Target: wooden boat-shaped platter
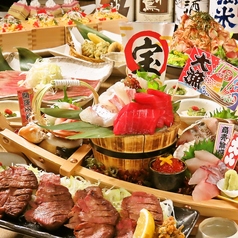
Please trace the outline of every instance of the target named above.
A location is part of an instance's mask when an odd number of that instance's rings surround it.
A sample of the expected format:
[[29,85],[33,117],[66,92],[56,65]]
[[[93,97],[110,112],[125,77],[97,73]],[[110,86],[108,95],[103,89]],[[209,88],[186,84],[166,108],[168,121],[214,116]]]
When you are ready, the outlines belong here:
[[[121,187],[131,192],[136,191],[142,191],[153,194],[161,200],[171,199],[173,202],[175,207],[183,209],[190,209],[194,211],[198,211],[200,216],[199,220],[209,217],[217,216],[221,217],[225,217],[233,220],[238,221],[238,203],[220,199],[211,199],[207,201],[199,202],[195,202],[190,195],[186,195],[164,191],[128,182],[107,176],[88,169],[82,166],[83,159],[89,154],[91,153],[92,149],[89,144],[84,144],[72,155],[66,160],[51,153],[34,144],[27,141],[9,129],[5,129],[0,132],[0,144],[5,151],[18,154],[25,157],[32,164],[48,172],[53,172],[65,176],[80,176],[87,180],[91,181],[91,183],[96,183],[100,182],[100,186],[110,188],[114,187],[117,188]],[[193,223],[194,231],[197,227]],[[196,222],[199,218],[195,218]]]

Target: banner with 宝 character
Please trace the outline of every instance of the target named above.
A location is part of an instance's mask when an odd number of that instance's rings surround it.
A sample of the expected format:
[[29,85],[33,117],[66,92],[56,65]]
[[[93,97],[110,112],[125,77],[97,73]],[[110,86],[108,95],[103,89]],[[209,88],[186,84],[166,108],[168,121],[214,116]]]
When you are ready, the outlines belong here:
[[238,103],[238,68],[224,61],[208,52],[199,49],[194,47],[184,68],[179,78],[179,80],[203,94],[209,97],[223,106],[231,109],[232,110],[236,110]]
[[174,30],[175,25],[174,23],[158,22],[119,22],[125,56],[127,68],[129,73],[134,73],[141,68],[145,71],[150,73],[159,75],[161,83],[163,83],[167,67],[167,63],[169,50],[169,45],[171,42]]

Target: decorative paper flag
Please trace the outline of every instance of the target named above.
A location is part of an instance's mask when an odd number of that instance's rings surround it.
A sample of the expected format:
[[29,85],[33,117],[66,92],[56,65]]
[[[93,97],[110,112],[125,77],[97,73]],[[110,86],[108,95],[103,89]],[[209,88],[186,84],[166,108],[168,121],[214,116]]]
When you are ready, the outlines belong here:
[[208,52],[199,49],[194,47],[184,68],[180,76],[179,80],[203,94],[209,97],[223,106],[230,108],[232,110],[236,110],[238,103],[238,68],[224,61]]
[[225,163],[228,168],[233,169],[235,168],[238,160],[238,133],[234,133],[233,136],[230,141],[228,145],[224,155],[222,159],[224,163]]
[[125,55],[127,67],[130,72],[134,73],[141,68],[150,73],[154,73],[160,76],[161,82],[165,81],[164,80],[167,64],[169,49],[169,43],[171,42],[175,24],[173,23],[151,22],[120,22],[120,28]]

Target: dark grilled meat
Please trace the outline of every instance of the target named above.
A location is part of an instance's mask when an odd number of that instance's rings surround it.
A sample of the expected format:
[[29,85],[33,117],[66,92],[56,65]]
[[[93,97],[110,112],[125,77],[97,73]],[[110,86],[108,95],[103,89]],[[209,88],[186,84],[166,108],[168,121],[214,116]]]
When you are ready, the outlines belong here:
[[[100,188],[96,186],[92,186],[84,190],[78,190],[74,197],[75,205],[69,215],[70,219],[69,220],[69,224],[65,225],[69,228],[74,229],[75,236],[78,238],[92,237],[103,238],[109,238],[114,237],[115,233],[115,227],[119,218],[119,214],[117,210],[113,206],[110,202],[103,198],[102,192]],[[96,232],[97,236],[94,235]]]
[[56,230],[65,223],[68,219],[68,214],[73,206],[73,200],[70,193],[69,193],[68,189],[60,184],[60,176],[53,174],[45,174],[41,176],[40,184],[36,193],[36,199],[32,205],[32,209],[27,211],[25,214],[25,217],[28,222],[38,223],[41,226],[48,230]]
[[23,214],[28,203],[31,199],[32,191],[37,188],[38,184],[37,178],[32,171],[30,171],[23,167],[16,167],[12,166],[5,170],[0,173],[0,218],[5,214],[15,218],[22,214]]
[[144,208],[151,212],[155,220],[156,224],[161,225],[163,221],[163,214],[162,209],[160,205],[160,201],[152,194],[148,194],[144,192],[133,192],[131,196],[124,198],[122,202],[122,208],[121,215],[122,219],[125,218],[129,218],[136,221],[138,220],[140,212],[140,210]]

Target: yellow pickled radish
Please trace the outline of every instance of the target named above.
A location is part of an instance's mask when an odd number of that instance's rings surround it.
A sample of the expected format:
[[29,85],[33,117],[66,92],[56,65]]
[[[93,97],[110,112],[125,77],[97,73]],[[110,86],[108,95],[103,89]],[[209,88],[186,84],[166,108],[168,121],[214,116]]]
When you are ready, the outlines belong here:
[[140,212],[140,215],[138,219],[137,224],[135,231],[133,235],[133,238],[152,238],[154,234],[155,230],[155,223],[154,219],[152,215],[148,210],[143,208]]

